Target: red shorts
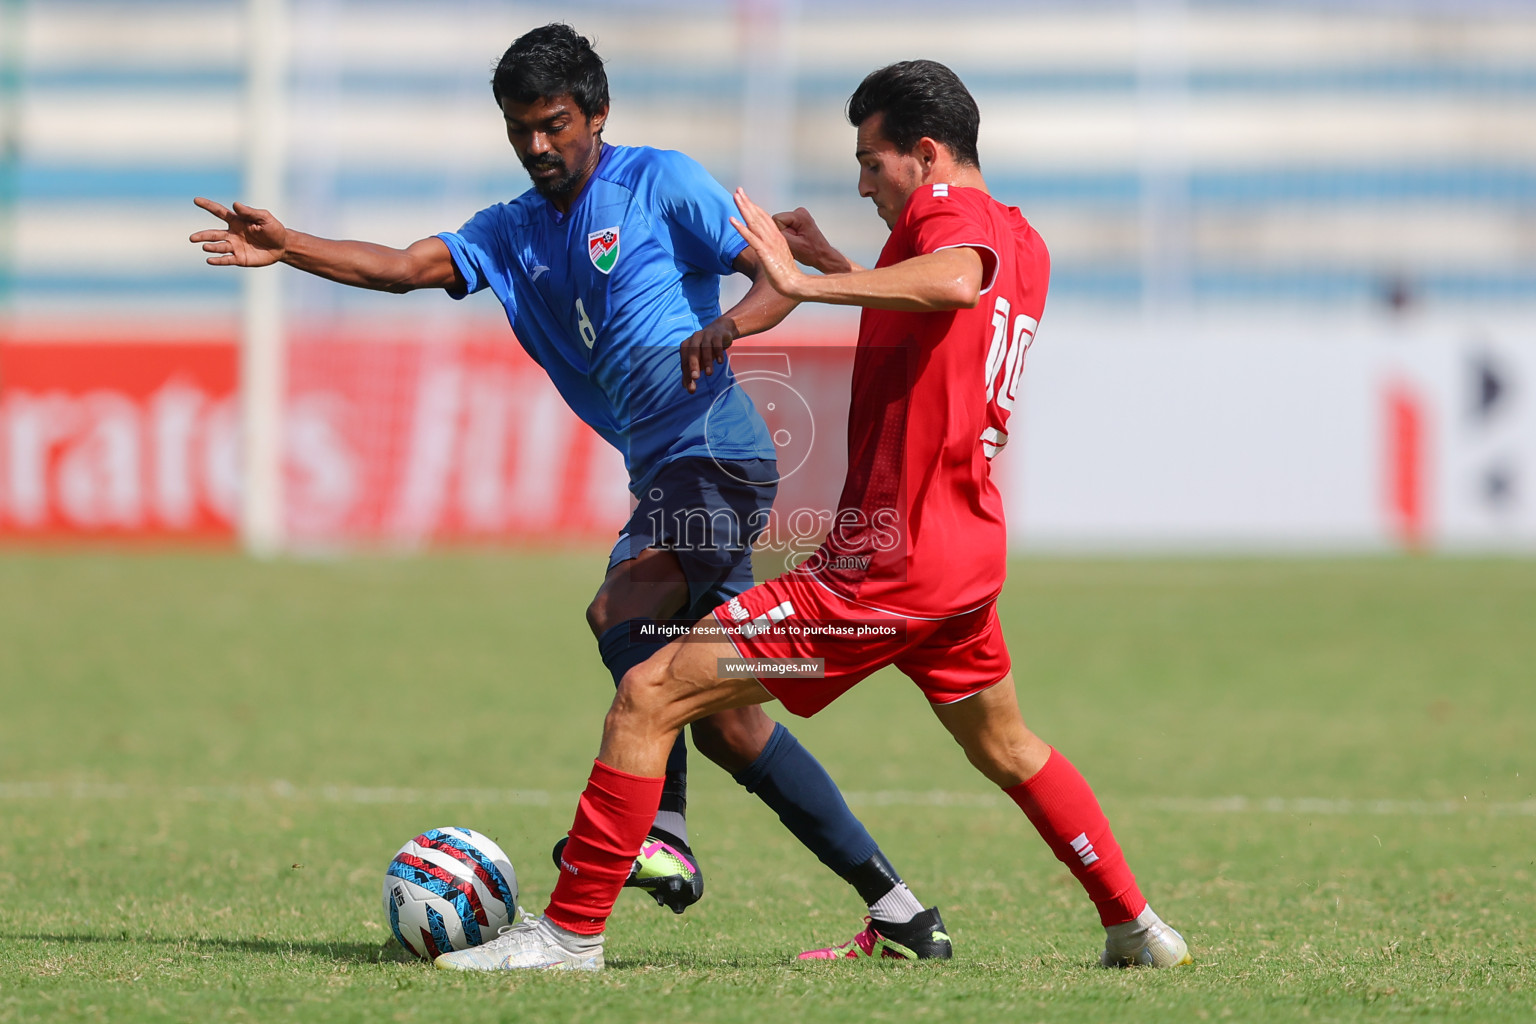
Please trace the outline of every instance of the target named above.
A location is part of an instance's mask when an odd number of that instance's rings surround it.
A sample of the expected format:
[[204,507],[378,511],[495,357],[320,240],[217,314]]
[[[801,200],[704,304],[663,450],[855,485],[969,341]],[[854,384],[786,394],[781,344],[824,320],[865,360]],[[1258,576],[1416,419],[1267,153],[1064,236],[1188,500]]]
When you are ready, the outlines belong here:
[[935,620],[912,618],[871,609],[844,599],[803,574],[791,573],[757,586],[715,609],[714,615],[743,659],[821,659],[825,664],[822,678],[805,678],[768,671],[749,672],[792,713],[804,717],[812,716],[869,675],[892,663],[917,684],[931,704],[942,705],[962,700],[990,687],[1007,675],[1011,664],[993,602],[957,616]]

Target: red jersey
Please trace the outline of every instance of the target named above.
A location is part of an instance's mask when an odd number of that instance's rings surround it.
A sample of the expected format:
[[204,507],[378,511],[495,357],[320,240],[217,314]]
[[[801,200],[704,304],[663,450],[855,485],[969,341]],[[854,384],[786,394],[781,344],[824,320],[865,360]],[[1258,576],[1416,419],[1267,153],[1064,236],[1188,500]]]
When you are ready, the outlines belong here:
[[937,184],[920,187],[908,200],[876,265],[878,269],[949,247],[974,247],[983,258],[983,289],[977,307],[939,312],[863,311],[852,378],[848,473],[831,532],[803,569],[843,597],[879,609],[919,618],[947,618],[981,606],[997,597],[1006,577],[1006,529],[1002,498],[990,475],[990,460],[1006,445],[1008,418],[1018,394],[1020,373],[1043,311],[1049,276],[1049,257],[1043,241],[1015,207],[1007,207],[977,189]]

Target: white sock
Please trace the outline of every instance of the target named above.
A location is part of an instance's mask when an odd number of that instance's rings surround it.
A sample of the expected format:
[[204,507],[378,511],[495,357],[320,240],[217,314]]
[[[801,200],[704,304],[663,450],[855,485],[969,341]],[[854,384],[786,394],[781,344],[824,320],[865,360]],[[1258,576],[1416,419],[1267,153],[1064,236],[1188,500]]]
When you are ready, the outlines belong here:
[[568,952],[575,954],[586,954],[602,949],[605,934],[586,935],[567,930],[541,915],[536,924],[547,940],[552,941]]
[[924,910],[923,906],[915,897],[905,883],[900,883],[869,906],[870,916],[873,920],[896,924],[907,923]]
[[1108,943],[1117,949],[1127,948],[1136,949],[1145,944],[1147,931],[1152,924],[1162,921],[1149,905],[1132,921],[1106,927]]
[[685,844],[689,841],[686,820],[683,814],[675,811],[659,810],[654,821],[654,827],[661,829],[675,836]]

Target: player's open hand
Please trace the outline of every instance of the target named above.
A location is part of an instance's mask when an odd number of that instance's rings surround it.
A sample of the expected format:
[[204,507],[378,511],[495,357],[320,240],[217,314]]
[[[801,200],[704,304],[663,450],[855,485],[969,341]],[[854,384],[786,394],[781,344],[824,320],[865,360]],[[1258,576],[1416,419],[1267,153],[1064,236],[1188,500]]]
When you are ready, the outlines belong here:
[[190,235],[189,242],[202,244],[203,251],[213,254],[206,261],[211,265],[258,267],[273,264],[283,259],[287,236],[286,228],[268,211],[250,207],[236,201],[232,211],[209,199],[197,197],[194,204],[226,222],[226,228],[200,231]]
[[744,189],[738,188],[733,196],[742,217],[731,219],[732,225],[738,230],[754,251],[764,272],[775,289],[787,297],[797,299],[804,298],[797,287],[806,276],[799,270],[789,244],[772,217],[748,197]]
[[739,336],[735,321],[728,317],[720,317],[685,340],[680,347],[683,383],[689,394],[695,393],[699,375],[711,376],[715,364],[724,363],[726,351]]

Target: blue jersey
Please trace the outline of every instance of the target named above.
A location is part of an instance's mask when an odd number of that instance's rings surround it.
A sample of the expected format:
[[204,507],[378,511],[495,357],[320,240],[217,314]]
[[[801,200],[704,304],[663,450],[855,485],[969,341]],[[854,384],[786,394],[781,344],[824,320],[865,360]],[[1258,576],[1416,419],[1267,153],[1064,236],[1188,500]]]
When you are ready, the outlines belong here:
[[440,234],[467,286],[462,296],[489,287],[502,303],[520,344],[545,371],[574,412],[624,454],[632,491],[639,495],[660,467],[680,458],[773,459],[776,453],[763,421],[727,367],[701,379],[693,396],[683,388],[678,349],[684,339],[719,316],[719,280],[747,244],[728,221],[735,211],[730,196],[699,164],[679,152],[604,145],[596,169],[569,212],[563,215],[535,190],[477,213],[459,231]]

